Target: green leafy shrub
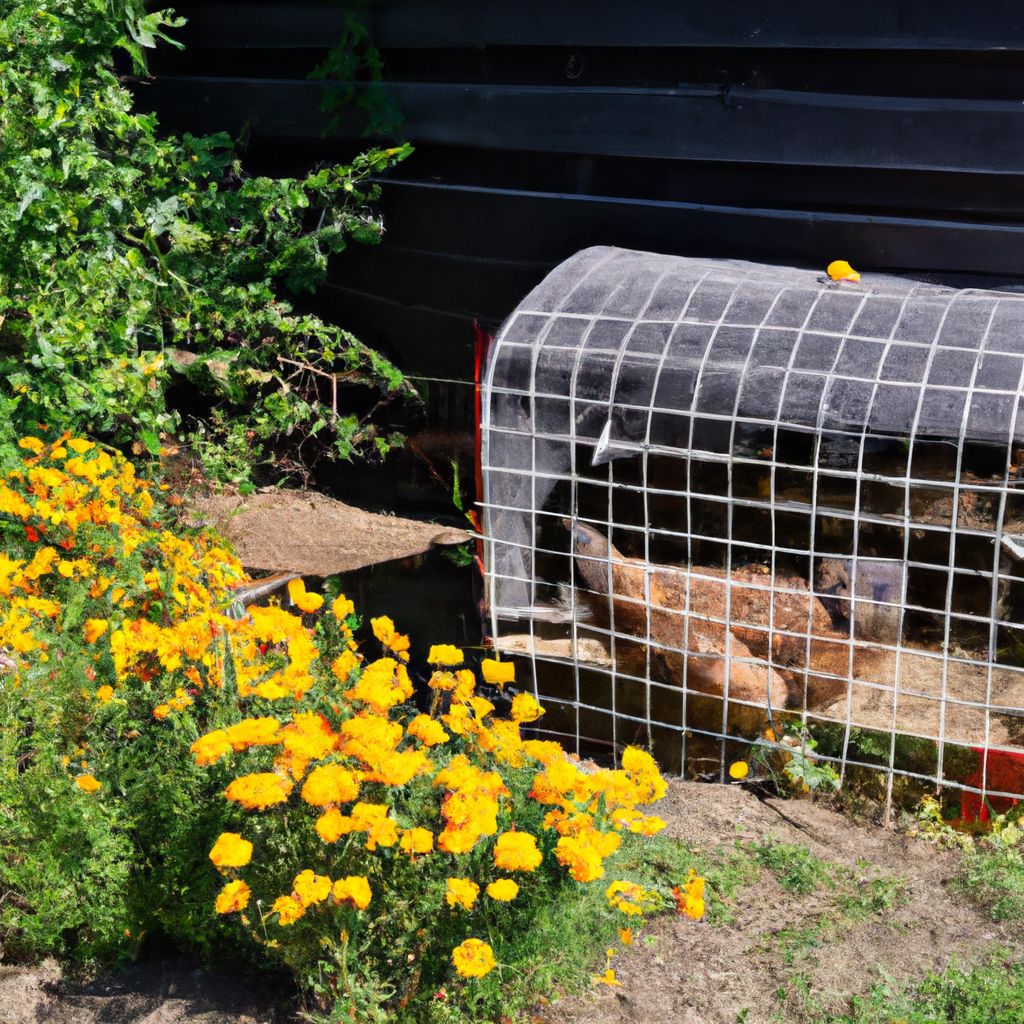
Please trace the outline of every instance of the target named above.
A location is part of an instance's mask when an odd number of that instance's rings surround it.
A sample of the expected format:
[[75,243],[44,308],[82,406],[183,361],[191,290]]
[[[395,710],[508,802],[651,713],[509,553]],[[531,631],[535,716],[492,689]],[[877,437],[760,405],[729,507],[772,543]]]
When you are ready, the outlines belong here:
[[[168,11],[146,12],[142,0],[0,0],[0,143],[5,165],[0,184],[0,439],[10,462],[12,440],[21,433],[66,429],[156,453],[165,434],[188,434],[215,468],[243,481],[273,445],[300,470],[320,452],[346,458],[357,452],[386,452],[393,439],[361,414],[384,396],[409,391],[398,370],[350,334],[311,315],[296,314],[284,297],[309,291],[323,279],[329,257],[352,241],[376,242],[382,230],[372,205],[379,193],[375,177],[410,153],[409,146],[366,152],[347,166],[320,167],[302,178],[248,176],[228,135],[163,137],[154,116],[134,111],[132,95],[115,67],[115,50],[127,53],[137,72],[144,70],[143,51],[182,23]],[[167,400],[176,381],[200,397],[187,420]],[[217,460],[223,443],[232,444],[233,458]]]

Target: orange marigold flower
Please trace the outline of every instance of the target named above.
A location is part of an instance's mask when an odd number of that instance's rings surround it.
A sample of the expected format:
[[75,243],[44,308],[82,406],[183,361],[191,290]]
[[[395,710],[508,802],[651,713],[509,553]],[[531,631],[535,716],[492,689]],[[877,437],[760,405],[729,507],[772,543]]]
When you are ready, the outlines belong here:
[[267,745],[276,745],[279,741],[280,722],[271,716],[253,719],[244,719],[226,729],[226,736],[234,751],[242,751],[252,746]]
[[500,879],[489,884],[486,889],[487,896],[492,899],[501,902],[509,902],[515,899],[519,891],[519,885],[514,881],[510,879]]
[[414,827],[403,832],[399,845],[401,851],[413,856],[417,854],[426,854],[432,851],[434,843],[434,836],[429,830],[419,827]]
[[354,829],[352,819],[343,815],[336,807],[329,807],[317,820],[315,828],[321,840],[327,843],[334,843],[343,835],[351,833]]
[[108,630],[108,621],[104,619],[91,618],[86,620],[83,629],[84,638],[87,643],[92,644]]
[[292,781],[275,773],[255,773],[237,778],[230,783],[225,792],[226,798],[239,803],[247,809],[262,810],[273,805],[287,801],[293,786]]
[[515,681],[515,667],[512,661],[501,661],[493,659],[484,659],[481,663],[481,670],[485,683],[501,687]]
[[305,908],[299,899],[292,895],[284,895],[277,898],[271,908],[271,912],[278,914],[278,924],[282,926],[291,925],[305,914]]
[[98,688],[95,695],[96,699],[102,704],[107,704],[113,697],[114,691],[112,686],[105,684]]
[[450,644],[431,645],[427,660],[431,664],[453,667],[460,665],[464,662],[464,654],[462,650]]
[[215,730],[200,737],[191,745],[190,749],[198,766],[207,766],[217,761],[233,749],[225,730]]
[[159,721],[161,721],[167,718],[171,712],[171,708],[168,704],[164,703],[156,706],[152,712],[153,717]]
[[359,783],[352,772],[337,764],[332,763],[319,766],[312,771],[307,778],[301,792],[302,799],[311,805],[321,807],[331,804],[345,803],[355,799],[359,792]]
[[489,973],[496,965],[491,946],[481,940],[470,937],[452,950],[452,962],[460,976],[468,978],[482,977]]
[[84,774],[78,776],[75,780],[75,785],[82,791],[89,794],[98,792],[102,787],[102,783],[90,774]]
[[625,945],[633,945],[633,934],[631,929],[627,928],[622,928],[618,930],[618,935],[621,942]]
[[445,899],[449,907],[453,908],[459,906],[466,910],[471,910],[479,895],[480,889],[479,885],[469,879],[455,878],[448,878]]
[[534,836],[527,832],[506,832],[499,836],[493,851],[494,863],[500,870],[533,872],[540,864],[543,859]]
[[683,885],[674,887],[672,891],[676,901],[679,913],[699,921],[705,914],[705,880],[690,868],[687,880]]
[[407,734],[418,740],[426,746],[431,747],[447,742],[450,737],[441,724],[426,714],[418,714],[409,723],[406,730]]
[[243,867],[250,862],[253,850],[253,844],[237,833],[225,832],[219,836],[209,854],[210,859],[218,869]]
[[511,719],[516,722],[527,723],[535,721],[543,715],[545,711],[530,693],[520,693],[513,698],[511,712]]
[[215,906],[217,914],[225,914],[244,910],[248,904],[250,897],[250,889],[244,881],[236,880],[227,883],[216,897]]
[[325,601],[322,595],[306,592],[303,579],[295,579],[288,583],[287,588],[289,596],[293,604],[303,613],[313,613],[319,610]]
[[350,905],[359,910],[365,910],[372,898],[372,890],[366,877],[362,876],[349,876],[334,882],[332,893],[334,900],[343,905]]
[[332,883],[330,879],[326,876],[316,874],[309,868],[299,873],[293,881],[293,893],[302,904],[304,908],[320,903],[330,895]]

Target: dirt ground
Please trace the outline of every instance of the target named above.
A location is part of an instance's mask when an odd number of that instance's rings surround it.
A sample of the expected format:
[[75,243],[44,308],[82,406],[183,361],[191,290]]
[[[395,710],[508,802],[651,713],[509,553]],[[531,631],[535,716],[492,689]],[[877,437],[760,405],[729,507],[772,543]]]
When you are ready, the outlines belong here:
[[0,1024],[281,1024],[295,1019],[280,995],[239,976],[226,976],[204,971],[186,960],[171,960],[135,965],[121,973],[81,985],[62,980],[59,968],[52,961],[30,968],[0,965]]
[[928,971],[978,962],[1001,945],[1024,957],[1019,923],[999,925],[949,890],[959,855],[896,832],[853,823],[847,817],[811,801],[761,800],[741,787],[676,782],[658,811],[669,823],[667,833],[701,851],[734,850],[737,842],[773,840],[801,846],[834,866],[837,873],[853,869],[853,883],[891,882],[892,903],[865,917],[846,916],[836,908],[843,895],[826,886],[806,894],[792,893],[768,869],[733,898],[733,921],[726,924],[697,923],[673,914],[654,919],[641,940],[612,958],[622,988],[598,986],[583,995],[560,1000],[537,1010],[533,1024],[610,1024],[635,1020],[651,1024],[786,1024],[812,1021],[819,1012],[844,1010],[850,998],[886,977],[898,982],[922,979]]

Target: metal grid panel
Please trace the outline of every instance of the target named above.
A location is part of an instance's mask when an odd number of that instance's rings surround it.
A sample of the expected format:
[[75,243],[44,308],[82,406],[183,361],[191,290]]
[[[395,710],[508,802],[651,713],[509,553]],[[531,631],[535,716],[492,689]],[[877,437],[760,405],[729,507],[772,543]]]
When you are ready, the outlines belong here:
[[579,744],[600,743],[614,756],[627,741],[649,744],[669,769],[725,772],[727,761],[763,739],[766,722],[787,721],[825,740],[815,755],[835,763],[843,779],[855,768],[883,773],[888,805],[897,776],[957,789],[983,799],[1024,796],[1024,425],[1019,414],[1024,385],[1024,296],[993,291],[960,290],[881,276],[839,285],[810,271],[597,248],[584,250],[553,271],[509,318],[494,343],[484,384],[483,463],[489,600],[494,644],[529,663],[533,688],[553,709],[553,729]]

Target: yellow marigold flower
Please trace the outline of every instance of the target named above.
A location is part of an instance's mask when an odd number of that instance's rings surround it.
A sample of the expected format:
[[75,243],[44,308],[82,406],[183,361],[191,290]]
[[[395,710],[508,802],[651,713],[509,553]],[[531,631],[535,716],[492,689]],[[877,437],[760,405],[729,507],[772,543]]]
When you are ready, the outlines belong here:
[[351,833],[353,829],[353,823],[351,818],[343,815],[336,807],[329,807],[317,820],[315,828],[321,840],[327,843],[334,843],[343,835]]
[[555,851],[556,859],[569,870],[572,877],[577,881],[583,883],[594,881],[604,875],[601,853],[588,836],[563,836],[557,842]]
[[337,620],[342,621],[355,613],[354,603],[343,594],[339,594],[332,603],[332,612]]
[[278,915],[278,925],[287,926],[292,924],[304,915],[306,909],[298,898],[292,895],[286,895],[277,897],[270,911]]
[[522,693],[515,696],[512,702],[511,715],[512,721],[527,723],[535,721],[543,715],[545,711],[531,694]]
[[71,579],[74,575],[75,569],[75,563],[66,559],[61,559],[57,565],[57,570],[58,574],[65,578]]
[[495,705],[484,697],[474,696],[469,699],[468,703],[472,708],[477,719],[481,721],[495,709]]
[[731,764],[729,768],[729,774],[731,778],[738,781],[746,778],[749,773],[749,765],[744,761],[738,761]]
[[90,774],[79,775],[75,780],[75,785],[82,791],[89,794],[99,791],[102,787],[102,783]]
[[227,883],[216,897],[215,906],[217,914],[225,914],[244,910],[248,904],[251,895],[249,887],[244,881],[236,880]]
[[611,987],[621,987],[622,984],[616,977],[614,969],[608,967],[602,976],[595,975],[591,977],[594,984],[602,984]]
[[243,867],[250,862],[253,850],[253,844],[237,833],[225,832],[219,836],[209,854],[210,859],[218,869]]
[[326,876],[316,874],[309,868],[299,873],[293,881],[293,893],[302,904],[304,908],[320,903],[330,895],[332,884],[330,879]]
[[331,804],[345,803],[355,799],[359,792],[359,784],[352,772],[335,763],[317,766],[307,778],[301,792],[302,799],[311,805],[321,807]]
[[332,662],[331,668],[336,677],[342,682],[347,682],[355,670],[359,668],[360,663],[360,656],[350,650],[346,650]]
[[563,747],[557,741],[543,740],[525,740],[522,745],[524,752],[532,758],[547,766],[558,760],[564,760],[565,754]]
[[481,940],[474,938],[469,938],[452,950],[452,962],[460,976],[468,978],[482,977],[489,973],[496,965],[491,946]]
[[320,609],[324,602],[323,595],[306,592],[303,579],[295,579],[288,583],[287,588],[289,596],[293,604],[303,613],[313,613]]
[[91,450],[95,447],[94,443],[80,438],[71,438],[66,441],[66,446],[80,456]]
[[464,654],[462,650],[450,644],[444,644],[440,645],[431,645],[427,660],[431,664],[453,667],[463,664],[464,659]]
[[426,746],[431,747],[447,742],[450,737],[441,724],[426,714],[419,714],[412,719],[406,729],[408,735],[418,740]]
[[156,706],[152,712],[153,717],[159,721],[161,721],[168,717],[171,712],[171,708],[168,704],[164,703]]
[[292,781],[274,773],[255,773],[237,778],[230,783],[225,792],[226,798],[239,803],[247,809],[262,810],[273,805],[287,801],[293,786]]
[[514,831],[506,832],[499,836],[493,851],[494,863],[500,870],[533,872],[540,864],[543,859],[534,836],[527,832]]
[[475,829],[457,828],[448,827],[440,833],[437,840],[437,847],[443,852],[455,855],[459,855],[467,853],[474,847],[481,837],[481,833]]
[[471,910],[479,895],[480,889],[479,885],[468,879],[448,878],[445,899],[449,907],[454,908],[460,906],[466,910]]
[[381,658],[371,663],[364,668],[355,686],[346,692],[344,696],[363,702],[380,711],[384,711],[410,698],[414,691],[406,667],[392,658]]
[[414,827],[403,832],[399,846],[401,851],[412,856],[419,854],[426,854],[432,851],[434,843],[434,836],[429,830],[419,827]]
[[403,662],[409,662],[409,638],[396,632],[395,626],[390,617],[382,616],[371,619],[371,625],[374,635],[381,644],[390,650]]
[[96,699],[102,704],[107,704],[113,698],[114,692],[113,687],[107,684],[98,687],[95,695]]
[[279,741],[280,722],[271,716],[253,719],[244,719],[226,729],[226,736],[234,752],[241,751],[253,746],[266,745],[276,745]]
[[108,621],[104,619],[99,619],[91,618],[86,620],[83,629],[84,638],[87,643],[92,644],[108,630]]
[[659,901],[656,893],[646,890],[642,885],[620,880],[612,882],[606,890],[605,895],[610,906],[627,915],[641,916],[647,907],[652,907],[657,905]]
[[501,687],[515,681],[515,672],[514,663],[510,661],[501,661],[493,659],[484,659],[481,663],[481,670],[485,683]]
[[332,893],[334,900],[343,905],[350,905],[359,910],[365,910],[372,898],[372,890],[366,877],[362,876],[349,876],[334,882]]
[[46,445],[43,441],[33,436],[25,436],[18,441],[18,447],[31,452],[38,455]]
[[635,747],[627,747],[622,756],[622,768],[630,778],[637,790],[634,802],[639,804],[650,803],[662,798],[667,791],[667,784],[663,778],[653,757],[647,752]]
[[509,902],[515,899],[519,891],[519,887],[517,883],[510,879],[500,879],[489,884],[486,889],[487,895],[492,899],[501,902]]
[[225,730],[215,730],[200,737],[192,743],[190,749],[198,766],[206,766],[216,762],[233,749]]

